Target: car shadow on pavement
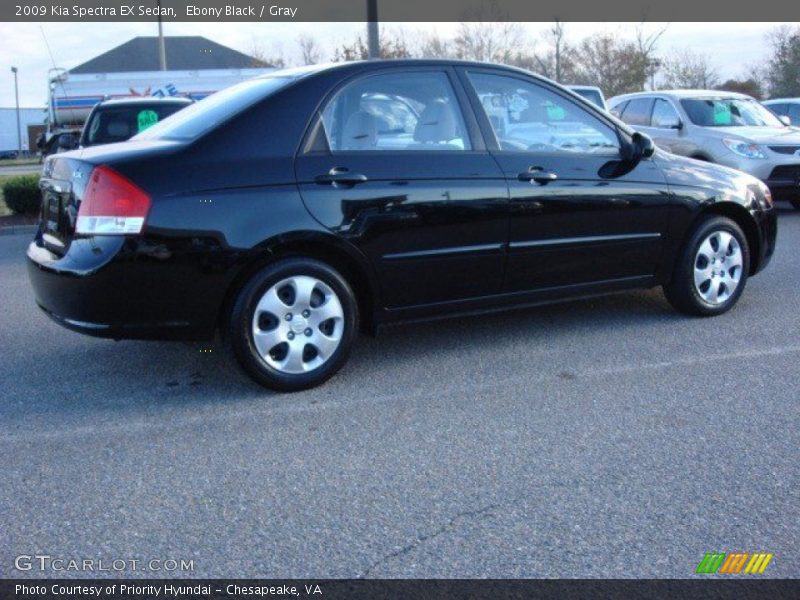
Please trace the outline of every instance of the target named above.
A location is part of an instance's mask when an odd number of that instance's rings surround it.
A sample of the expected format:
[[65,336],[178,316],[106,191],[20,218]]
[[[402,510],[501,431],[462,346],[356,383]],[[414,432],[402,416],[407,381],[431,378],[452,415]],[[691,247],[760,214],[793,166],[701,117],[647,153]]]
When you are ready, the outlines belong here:
[[273,404],[313,403],[333,397],[346,402],[349,394],[391,384],[393,375],[412,380],[417,369],[446,370],[472,352],[493,353],[508,349],[510,339],[518,349],[558,346],[560,338],[594,335],[623,334],[628,330],[679,319],[657,290],[608,296],[490,314],[383,327],[376,338],[359,336],[348,364],[338,376],[319,388],[293,394],[276,394],[252,382],[240,369],[225,344],[218,339],[210,343],[111,341],[67,333],[48,321],[38,352],[21,352],[9,357],[6,368],[15,375],[0,406],[0,418],[19,419],[91,414],[98,411],[145,413],[158,410],[268,401]]

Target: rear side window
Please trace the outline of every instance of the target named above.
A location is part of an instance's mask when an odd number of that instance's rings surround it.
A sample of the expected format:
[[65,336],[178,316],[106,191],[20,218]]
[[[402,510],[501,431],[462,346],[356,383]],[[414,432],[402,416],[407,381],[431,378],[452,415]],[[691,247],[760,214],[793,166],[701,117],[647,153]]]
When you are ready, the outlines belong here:
[[653,102],[653,98],[635,98],[630,100],[621,115],[623,121],[633,126],[650,126],[650,118]]
[[191,140],[196,138],[261,100],[275,93],[293,81],[294,77],[284,76],[272,76],[248,80],[213,94],[189,106],[167,121],[159,123],[136,136],[136,140],[149,139]]
[[471,149],[462,113],[448,78],[444,72],[396,72],[363,77],[340,90],[326,106],[322,114],[323,127],[328,147],[332,152],[365,151],[462,151]]
[[591,89],[573,89],[572,91],[590,101],[599,107],[605,109],[602,96],[597,90]]

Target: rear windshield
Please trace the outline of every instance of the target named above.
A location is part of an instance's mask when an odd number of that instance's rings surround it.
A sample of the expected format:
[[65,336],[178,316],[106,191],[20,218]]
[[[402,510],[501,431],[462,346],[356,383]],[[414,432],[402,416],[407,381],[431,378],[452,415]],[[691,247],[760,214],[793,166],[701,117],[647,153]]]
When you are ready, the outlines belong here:
[[750,99],[728,98],[693,98],[680,100],[681,104],[691,121],[696,125],[706,127],[735,127],[740,126],[783,127],[783,125],[773,113],[754,100]]
[[599,107],[605,110],[605,107],[601,93],[599,91],[590,89],[573,89],[572,91],[593,103]]
[[295,78],[287,76],[274,76],[248,80],[213,94],[179,112],[171,118],[148,129],[134,138],[138,140],[153,139],[191,140],[214,128],[215,126],[259,101],[288,85]]
[[141,104],[127,106],[101,107],[94,111],[85,128],[82,145],[88,146],[125,141],[153,126],[186,106],[185,104],[159,104],[155,103],[151,105]]

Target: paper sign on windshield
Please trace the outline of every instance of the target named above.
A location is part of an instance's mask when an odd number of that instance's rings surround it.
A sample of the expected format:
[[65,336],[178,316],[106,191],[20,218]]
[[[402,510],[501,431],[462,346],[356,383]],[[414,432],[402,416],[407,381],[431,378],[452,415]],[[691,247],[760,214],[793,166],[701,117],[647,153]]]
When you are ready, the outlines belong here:
[[156,111],[150,110],[143,110],[138,113],[137,119],[138,127],[138,132],[141,132],[150,127],[154,125],[158,122],[158,115]]

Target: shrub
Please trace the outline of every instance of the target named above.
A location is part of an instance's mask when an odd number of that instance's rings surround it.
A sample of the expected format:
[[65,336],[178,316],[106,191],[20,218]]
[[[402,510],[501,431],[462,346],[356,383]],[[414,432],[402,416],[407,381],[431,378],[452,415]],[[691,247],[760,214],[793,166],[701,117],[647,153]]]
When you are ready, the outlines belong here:
[[5,203],[12,212],[20,214],[38,213],[40,206],[40,191],[38,185],[39,179],[39,175],[23,175],[10,178],[2,185],[3,196]]

